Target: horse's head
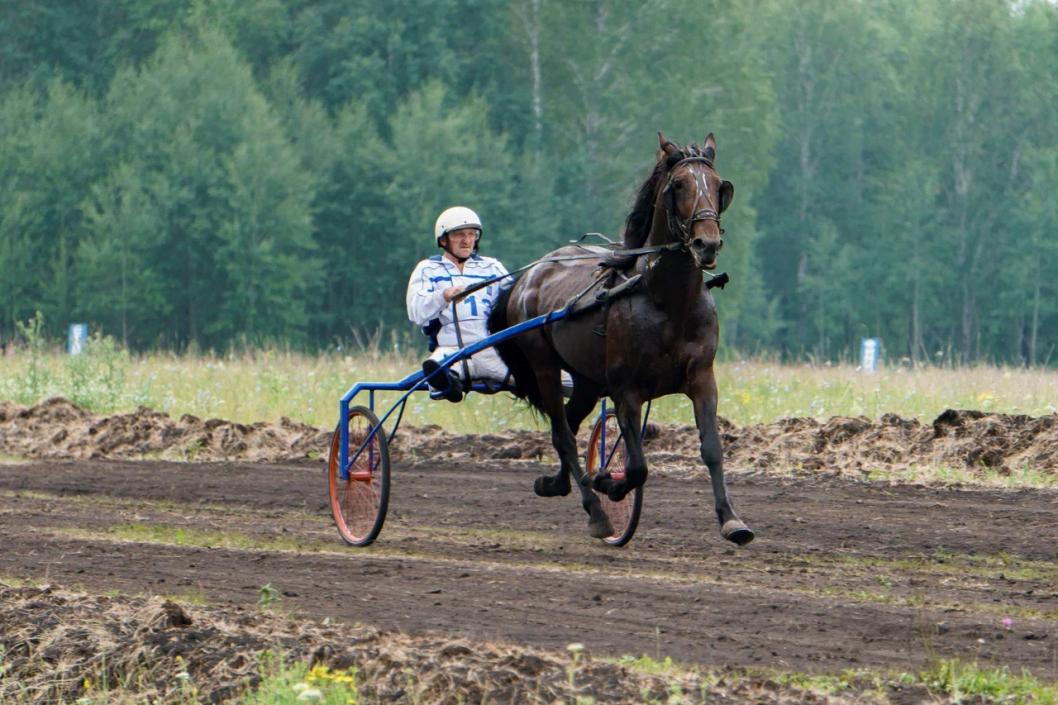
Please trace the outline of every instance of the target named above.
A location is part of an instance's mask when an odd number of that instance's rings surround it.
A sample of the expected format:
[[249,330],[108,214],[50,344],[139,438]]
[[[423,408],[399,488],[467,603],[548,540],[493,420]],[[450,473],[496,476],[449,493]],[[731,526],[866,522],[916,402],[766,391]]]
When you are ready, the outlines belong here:
[[658,169],[667,173],[667,178],[658,181],[654,206],[656,212],[666,213],[668,228],[671,236],[680,240],[691,254],[697,267],[704,269],[714,269],[723,242],[720,215],[731,203],[734,191],[732,183],[722,179],[715,170],[716,143],[712,132],[707,136],[703,146],[692,144],[682,147],[668,140],[659,131]]

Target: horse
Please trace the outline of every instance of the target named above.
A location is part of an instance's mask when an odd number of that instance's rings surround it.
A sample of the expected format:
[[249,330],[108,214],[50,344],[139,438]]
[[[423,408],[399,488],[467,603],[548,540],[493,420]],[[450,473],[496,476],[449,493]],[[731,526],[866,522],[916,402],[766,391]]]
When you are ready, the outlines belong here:
[[[717,426],[718,391],[713,368],[719,329],[715,302],[705,284],[703,271],[715,269],[723,242],[720,216],[730,205],[734,192],[733,184],[720,178],[715,169],[716,141],[711,132],[702,146],[692,143],[682,147],[658,133],[659,147],[652,172],[639,189],[623,233],[623,251],[591,257],[582,246],[567,246],[551,252],[522,274],[497,299],[487,322],[490,334],[569,304],[602,280],[600,264],[611,264],[623,254],[626,277],[642,274],[638,286],[604,306],[513,337],[495,346],[514,377],[513,393],[550,419],[552,442],[561,462],[557,474],[539,476],[533,485],[537,496],[568,496],[571,474],[579,488],[593,538],[605,538],[613,531],[594,489],[617,502],[646,481],[648,470],[641,439],[642,404],[659,397],[680,392],[692,400],[702,459],[709,471],[721,536],[741,546],[753,541],[754,532],[738,518],[728,497],[723,468],[723,449]],[[626,447],[627,463],[623,480],[601,472],[592,480],[579,466],[576,444],[577,430],[604,394],[612,398]],[[568,402],[564,401],[560,375],[563,369],[571,375],[574,384]]]

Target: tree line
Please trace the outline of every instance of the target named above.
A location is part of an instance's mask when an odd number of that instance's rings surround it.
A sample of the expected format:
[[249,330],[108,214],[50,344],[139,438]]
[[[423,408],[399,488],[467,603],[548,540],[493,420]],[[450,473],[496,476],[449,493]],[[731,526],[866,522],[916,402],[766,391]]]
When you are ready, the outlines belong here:
[[588,231],[618,237],[634,193],[652,166],[659,130],[681,143],[718,136],[718,171],[737,186],[720,263],[733,281],[718,297],[727,348],[823,360],[852,356],[861,337],[880,337],[890,359],[1049,363],[1058,334],[1058,127],[1058,10],[1047,0],[752,0],[736,4],[705,0],[466,0],[457,4],[440,0],[108,0],[96,3],[13,1],[0,8],[0,340],[40,309],[53,337],[71,321],[84,321],[135,349],[283,343],[312,350],[384,329],[407,331],[402,296],[412,265],[432,252],[432,220],[446,205],[463,204],[478,210],[485,223],[483,249],[515,268]]

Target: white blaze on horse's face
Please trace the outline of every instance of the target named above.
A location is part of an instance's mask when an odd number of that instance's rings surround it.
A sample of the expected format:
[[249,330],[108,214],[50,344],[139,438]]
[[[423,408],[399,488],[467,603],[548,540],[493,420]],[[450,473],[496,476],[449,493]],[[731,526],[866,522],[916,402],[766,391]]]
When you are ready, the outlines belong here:
[[[688,248],[698,268],[710,270],[716,267],[718,253],[723,245],[722,232],[719,221],[720,204],[719,193],[720,180],[705,161],[692,161],[676,167],[684,174],[673,173],[671,187],[682,186],[676,191],[693,194],[689,198],[685,197],[674,203],[675,211],[674,215],[678,220],[680,232],[676,233]],[[710,189],[710,180],[716,184],[715,188]]]

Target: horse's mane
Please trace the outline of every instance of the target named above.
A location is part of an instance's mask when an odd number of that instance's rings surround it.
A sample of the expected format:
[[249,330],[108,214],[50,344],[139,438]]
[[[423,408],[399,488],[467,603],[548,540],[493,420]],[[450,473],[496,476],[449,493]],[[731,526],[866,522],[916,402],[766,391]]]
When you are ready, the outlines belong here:
[[673,166],[684,159],[695,157],[707,158],[703,150],[695,142],[683,147],[672,143],[677,149],[665,159],[657,162],[652,173],[639,188],[632,210],[626,220],[626,225],[623,237],[623,246],[627,249],[643,247],[649,235],[653,218],[655,197],[659,182],[665,177]]

